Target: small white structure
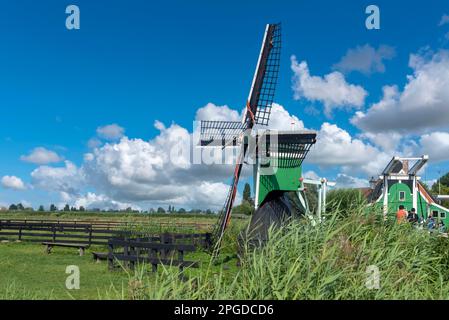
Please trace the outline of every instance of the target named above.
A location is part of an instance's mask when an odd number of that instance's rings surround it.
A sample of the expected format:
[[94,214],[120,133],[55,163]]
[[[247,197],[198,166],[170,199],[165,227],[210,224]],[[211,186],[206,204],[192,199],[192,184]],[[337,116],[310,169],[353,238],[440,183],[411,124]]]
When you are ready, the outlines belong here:
[[331,182],[329,181],[325,178],[321,178],[317,179],[317,180],[304,178],[302,181],[304,185],[308,184],[315,185],[317,186],[318,198],[318,205],[316,214],[319,222],[320,220],[321,222],[321,217],[324,212],[325,214],[326,208],[327,192],[329,187],[334,187],[336,184],[336,182]]

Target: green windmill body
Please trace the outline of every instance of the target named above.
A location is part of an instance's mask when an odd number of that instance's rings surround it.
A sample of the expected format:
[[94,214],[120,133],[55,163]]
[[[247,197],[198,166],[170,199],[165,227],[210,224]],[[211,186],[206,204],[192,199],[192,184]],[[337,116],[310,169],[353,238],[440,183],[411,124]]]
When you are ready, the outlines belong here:
[[[278,140],[270,146],[267,141],[264,149],[260,150],[254,166],[255,209],[258,209],[264,202],[271,193],[288,192],[297,192],[303,188],[302,175],[302,163],[306,156],[310,148],[316,141],[316,133],[313,131],[269,131],[261,136],[263,141],[268,136],[273,137]],[[279,149],[277,150],[270,150],[269,148]],[[272,142],[273,138],[269,140]]]

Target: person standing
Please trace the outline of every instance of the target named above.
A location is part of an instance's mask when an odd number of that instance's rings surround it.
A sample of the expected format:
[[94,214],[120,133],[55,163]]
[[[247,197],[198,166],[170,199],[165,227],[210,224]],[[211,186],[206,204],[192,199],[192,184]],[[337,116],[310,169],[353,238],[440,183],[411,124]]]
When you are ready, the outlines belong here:
[[419,218],[416,212],[416,209],[414,208],[412,208],[407,217],[407,219],[410,223],[414,223],[413,224],[418,222],[419,220]]
[[400,205],[396,215],[397,221],[399,223],[405,222],[407,218],[407,212],[404,207],[403,205]]

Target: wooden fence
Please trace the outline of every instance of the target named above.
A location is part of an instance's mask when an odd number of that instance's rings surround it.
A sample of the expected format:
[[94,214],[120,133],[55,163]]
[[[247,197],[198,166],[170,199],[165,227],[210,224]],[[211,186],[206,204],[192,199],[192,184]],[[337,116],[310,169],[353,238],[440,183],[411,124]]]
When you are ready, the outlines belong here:
[[66,224],[83,225],[87,224],[91,225],[95,229],[112,230],[116,230],[125,226],[136,225],[145,226],[149,226],[163,230],[165,228],[171,227],[176,228],[190,228],[200,230],[205,230],[210,228],[215,222],[215,220],[211,220],[211,223],[189,222],[159,222],[146,220],[124,221],[100,220],[90,220],[86,219],[78,220],[72,219],[74,220],[65,219],[63,220],[55,219],[3,219],[0,218],[0,222],[21,223],[41,223]]
[[194,261],[185,261],[184,256],[186,252],[194,252],[196,249],[195,245],[191,244],[163,243],[159,242],[142,241],[142,239],[127,240],[115,239],[110,239],[108,242],[108,247],[109,249],[107,257],[109,269],[114,270],[117,266],[117,262],[122,261],[124,266],[133,269],[135,268],[136,263],[144,263],[151,264],[153,272],[157,272],[157,267],[159,264],[169,266],[178,266],[181,272],[186,267],[198,268],[199,263]]
[[199,246],[207,246],[210,242],[210,233],[204,233],[180,234],[175,233],[171,234],[166,233],[150,235],[136,232],[120,230],[121,225],[87,223],[59,221],[37,220],[0,220],[0,238],[5,239],[15,238],[17,240],[35,242],[55,242],[72,243],[94,245],[107,245],[109,239],[114,238],[129,239],[143,237],[149,241],[160,241],[164,242],[164,238],[173,237],[175,243],[189,242]]

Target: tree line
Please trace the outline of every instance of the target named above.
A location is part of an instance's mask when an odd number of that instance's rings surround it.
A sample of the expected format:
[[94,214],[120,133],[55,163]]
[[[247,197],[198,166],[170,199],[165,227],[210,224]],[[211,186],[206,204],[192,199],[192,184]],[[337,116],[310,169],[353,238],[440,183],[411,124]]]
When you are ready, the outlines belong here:
[[217,213],[210,209],[195,209],[175,208],[175,206],[169,205],[168,208],[159,207],[157,208],[151,208],[147,210],[136,210],[130,207],[123,209],[110,209],[90,208],[86,209],[85,207],[81,206],[77,207],[66,204],[62,209],[58,208],[55,204],[51,204],[48,208],[45,208],[44,205],[40,205],[36,211],[31,207],[26,207],[21,203],[16,204],[11,204],[7,210],[14,212],[22,212],[26,211],[35,212],[81,212],[113,212],[153,214],[212,214]]

